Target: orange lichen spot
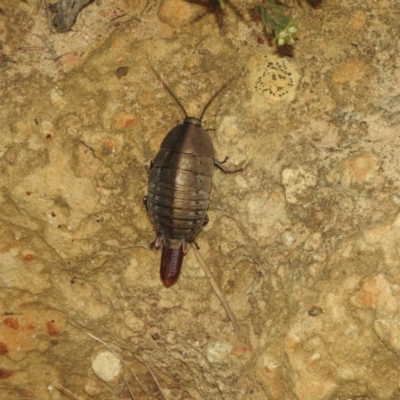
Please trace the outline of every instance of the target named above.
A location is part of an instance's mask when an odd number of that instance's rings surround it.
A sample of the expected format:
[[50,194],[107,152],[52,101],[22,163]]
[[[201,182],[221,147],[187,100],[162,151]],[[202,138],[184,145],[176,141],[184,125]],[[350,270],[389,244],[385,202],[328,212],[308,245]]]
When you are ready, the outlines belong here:
[[374,155],[369,153],[363,153],[347,159],[343,162],[343,182],[346,186],[350,186],[353,184],[362,184],[374,178],[376,171],[378,167],[377,161]]
[[26,191],[25,193],[28,197],[29,196],[32,194],[30,191]]
[[[84,57],[75,52],[72,52],[64,55],[66,56],[61,59],[63,64],[70,64],[72,63],[81,61]],[[56,59],[56,60],[60,60],[60,57]]]
[[115,123],[118,129],[128,129],[135,125],[136,121],[136,119],[134,115],[130,114],[122,113],[124,114],[120,114],[116,115],[115,119]]
[[[381,276],[377,276],[367,281],[353,299],[354,304],[359,307],[365,308],[369,308],[376,309],[378,299],[381,292],[385,294],[391,292],[388,288],[389,286],[385,280]],[[386,298],[389,296],[385,295],[384,297]]]
[[234,355],[241,355],[248,351],[251,348],[247,347],[241,347],[236,349],[235,349],[231,351],[231,354]]
[[15,330],[19,329],[19,322],[17,318],[9,317],[8,317],[3,320],[4,325],[5,325]]
[[10,377],[14,375],[14,371],[12,371],[2,368],[0,368],[0,379],[5,379]]
[[349,23],[349,27],[353,29],[358,31],[364,28],[366,21],[366,15],[364,12],[360,11],[359,11],[355,13],[354,13]]
[[266,366],[264,367],[264,371],[267,375],[268,374],[271,372],[271,369]]
[[0,343],[0,355],[3,355],[8,354],[9,351],[7,345],[1,342]]
[[51,336],[55,336],[59,334],[59,332],[56,327],[55,325],[55,321],[53,319],[52,321],[48,321],[46,324],[48,334]]
[[287,351],[292,352],[293,352],[297,351],[300,345],[299,343],[299,339],[296,336],[290,335],[286,337],[286,347]]
[[103,143],[104,149],[109,152],[112,152],[116,150],[117,144],[115,140],[111,139],[105,139]]
[[348,84],[352,88],[358,85],[358,81],[359,81],[365,78],[371,70],[370,66],[366,63],[359,59],[350,59],[336,67],[332,74],[332,80],[333,84],[337,85],[341,85]]
[[33,254],[25,254],[22,258],[24,262],[28,262],[32,261],[35,257]]

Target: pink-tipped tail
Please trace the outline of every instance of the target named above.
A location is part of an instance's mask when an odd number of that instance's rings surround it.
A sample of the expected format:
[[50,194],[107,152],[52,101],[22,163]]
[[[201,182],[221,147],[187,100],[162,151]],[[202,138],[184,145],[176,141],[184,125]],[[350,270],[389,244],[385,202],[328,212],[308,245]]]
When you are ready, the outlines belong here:
[[162,252],[160,271],[161,280],[165,287],[169,288],[177,282],[180,273],[184,254],[182,246],[178,249],[173,249],[167,248],[163,245]]

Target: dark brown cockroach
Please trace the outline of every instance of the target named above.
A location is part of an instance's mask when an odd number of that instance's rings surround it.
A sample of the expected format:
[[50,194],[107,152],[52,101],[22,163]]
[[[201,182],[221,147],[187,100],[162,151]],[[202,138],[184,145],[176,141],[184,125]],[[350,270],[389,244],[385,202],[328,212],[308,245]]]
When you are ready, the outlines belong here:
[[152,70],[184,113],[184,122],[171,130],[164,139],[160,149],[152,163],[148,181],[148,193],[144,200],[150,219],[156,230],[157,236],[154,244],[156,248],[163,244],[160,271],[161,280],[165,287],[170,287],[178,280],[184,256],[188,249],[187,244],[193,242],[196,236],[208,220],[206,213],[209,205],[212,178],[214,165],[226,172],[235,172],[243,170],[227,171],[214,157],[214,149],[212,141],[208,133],[202,128],[202,118],[205,112],[212,102],[237,76],[241,70],[236,73],[220,87],[206,104],[199,118],[189,117],[184,107],[155,69],[151,66]]

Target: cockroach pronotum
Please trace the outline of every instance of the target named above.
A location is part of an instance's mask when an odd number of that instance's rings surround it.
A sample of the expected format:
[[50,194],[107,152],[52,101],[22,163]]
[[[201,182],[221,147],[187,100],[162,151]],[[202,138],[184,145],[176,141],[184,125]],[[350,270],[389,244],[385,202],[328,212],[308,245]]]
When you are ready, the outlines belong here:
[[210,135],[202,128],[202,117],[212,102],[243,70],[238,71],[219,88],[205,105],[199,118],[189,117],[184,107],[152,65],[152,70],[171,96],[182,110],[185,116],[183,123],[173,128],[164,139],[160,149],[151,164],[148,182],[148,193],[144,200],[151,221],[156,230],[157,234],[154,244],[157,249],[162,244],[162,253],[160,269],[161,280],[165,287],[170,287],[178,280],[184,256],[188,249],[187,244],[192,242],[208,220],[207,213],[210,199],[211,183],[214,165],[226,173],[242,171],[242,169],[231,171],[226,170],[221,164],[226,161],[218,162],[214,157],[214,148]]

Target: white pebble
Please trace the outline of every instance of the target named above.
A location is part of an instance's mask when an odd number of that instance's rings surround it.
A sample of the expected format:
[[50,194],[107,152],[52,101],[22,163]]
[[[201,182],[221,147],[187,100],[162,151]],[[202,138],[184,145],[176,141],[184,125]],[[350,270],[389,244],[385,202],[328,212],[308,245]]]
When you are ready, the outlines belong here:
[[93,358],[92,363],[92,368],[94,372],[99,378],[105,382],[112,382],[118,377],[121,372],[121,363],[116,355],[109,351],[106,350],[99,353]]

